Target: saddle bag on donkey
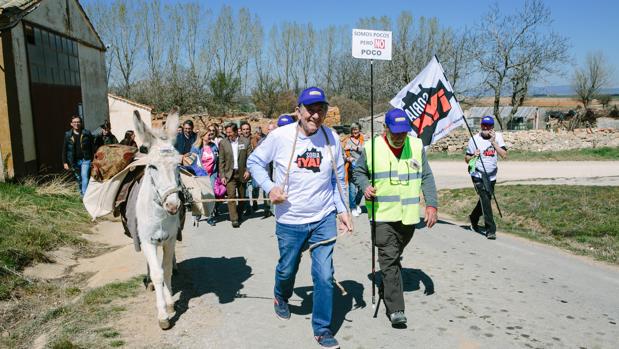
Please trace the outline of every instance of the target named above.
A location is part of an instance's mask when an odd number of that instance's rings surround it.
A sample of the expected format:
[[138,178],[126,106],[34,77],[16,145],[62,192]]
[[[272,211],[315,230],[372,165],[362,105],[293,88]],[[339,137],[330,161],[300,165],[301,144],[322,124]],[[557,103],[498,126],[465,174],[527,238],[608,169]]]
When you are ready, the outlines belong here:
[[110,179],[128,166],[133,160],[138,149],[135,147],[117,144],[112,144],[99,147],[95,153],[92,165],[91,177],[95,180],[101,182]]

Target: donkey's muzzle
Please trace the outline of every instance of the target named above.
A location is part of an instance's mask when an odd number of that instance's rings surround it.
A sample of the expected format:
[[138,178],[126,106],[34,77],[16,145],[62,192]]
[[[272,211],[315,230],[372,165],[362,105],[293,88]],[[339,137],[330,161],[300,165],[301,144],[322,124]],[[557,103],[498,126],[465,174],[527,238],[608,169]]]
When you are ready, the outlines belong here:
[[173,203],[167,202],[165,202],[164,205],[165,210],[170,214],[173,215],[177,213],[180,205],[180,201],[179,200],[175,200],[173,201],[178,201]]
[[168,239],[169,237],[169,235],[167,234],[164,235],[159,237],[151,237],[151,243],[155,245],[158,245],[162,243]]

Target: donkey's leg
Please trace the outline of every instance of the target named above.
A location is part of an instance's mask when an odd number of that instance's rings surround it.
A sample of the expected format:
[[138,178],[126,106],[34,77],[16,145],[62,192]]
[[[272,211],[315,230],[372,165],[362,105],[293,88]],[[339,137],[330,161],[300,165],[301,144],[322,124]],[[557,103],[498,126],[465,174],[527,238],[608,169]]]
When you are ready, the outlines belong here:
[[154,291],[154,286],[151,279],[150,274],[150,268],[147,261],[146,268],[146,275],[143,279],[143,283],[145,287],[148,291]]
[[149,267],[152,281],[155,287],[156,301],[158,313],[159,326],[163,329],[169,329],[170,325],[165,307],[165,302],[163,292],[163,281],[164,277],[162,268],[158,261],[156,252],[157,250],[157,246],[149,243],[142,243],[142,249],[147,260]]
[[169,314],[174,313],[174,302],[172,296],[172,285],[171,281],[175,256],[175,240],[176,239],[172,238],[163,243],[163,257],[162,261],[163,267],[163,275],[164,283],[163,292],[164,298],[166,305],[166,309]]

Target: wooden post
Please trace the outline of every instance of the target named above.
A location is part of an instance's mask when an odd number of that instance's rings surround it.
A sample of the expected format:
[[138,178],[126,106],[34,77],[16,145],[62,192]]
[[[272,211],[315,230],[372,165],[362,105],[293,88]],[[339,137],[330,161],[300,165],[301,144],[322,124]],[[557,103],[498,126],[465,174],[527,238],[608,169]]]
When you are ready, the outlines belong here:
[[0,182],[5,182],[5,175],[4,158],[2,152],[1,145],[0,148]]

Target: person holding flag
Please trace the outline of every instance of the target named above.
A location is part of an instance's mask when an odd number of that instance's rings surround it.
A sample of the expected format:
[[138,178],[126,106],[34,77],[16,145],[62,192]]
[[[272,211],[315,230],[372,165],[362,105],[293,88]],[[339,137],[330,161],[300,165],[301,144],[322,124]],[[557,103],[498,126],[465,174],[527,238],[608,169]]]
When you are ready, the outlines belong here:
[[474,186],[479,197],[477,204],[469,216],[471,225],[471,229],[477,232],[481,232],[478,222],[483,213],[487,239],[496,239],[496,227],[493,216],[491,201],[497,176],[498,169],[497,164],[499,155],[504,160],[507,156],[507,149],[501,133],[494,132],[494,118],[491,116],[484,116],[481,120],[481,131],[469,140],[465,156],[465,160],[469,165],[469,170]]
[[[428,163],[421,139],[408,135],[412,130],[411,123],[405,111],[397,108],[387,112],[385,116],[386,134],[380,135],[365,143],[362,153],[353,172],[353,182],[364,191],[369,219],[375,221],[375,244],[378,248],[378,259],[383,282],[379,288],[379,295],[383,298],[391,324],[398,326],[404,325],[406,321],[400,258],[404,249],[413,237],[415,226],[420,220],[420,193],[423,192],[426,205],[424,222],[429,229],[436,224],[438,203],[435,183],[431,168]],[[374,176],[374,187],[369,181]]]

